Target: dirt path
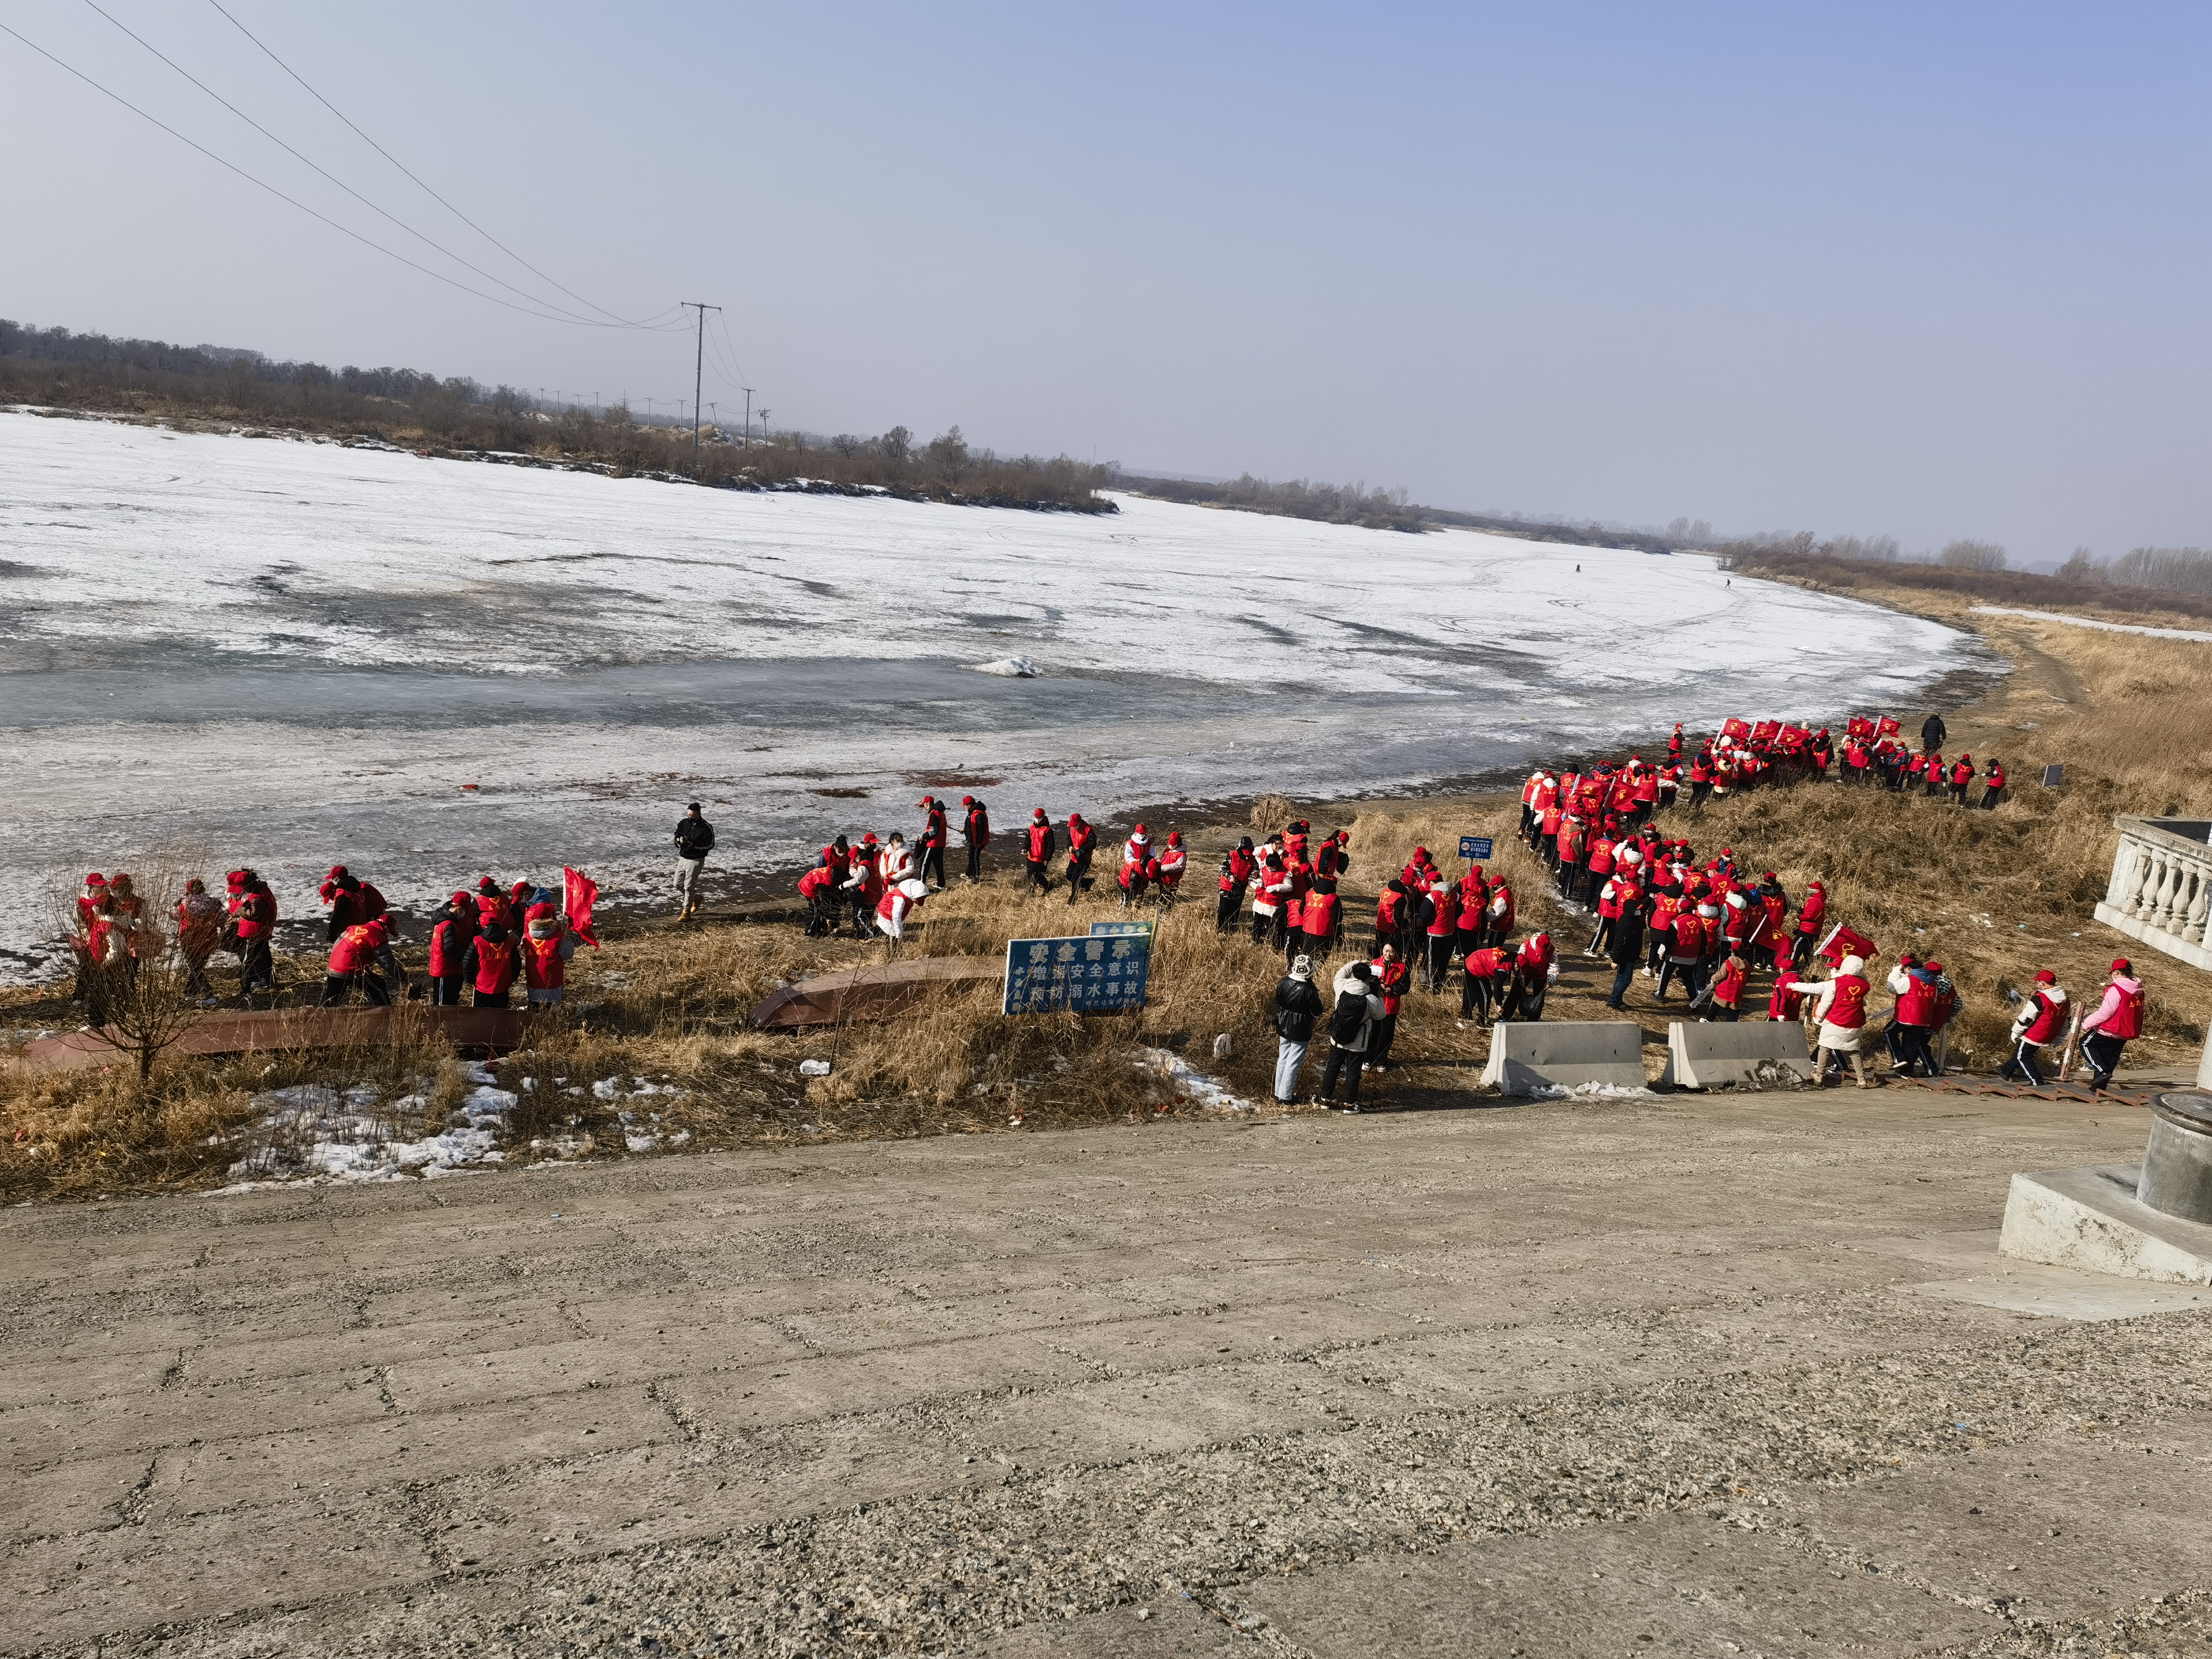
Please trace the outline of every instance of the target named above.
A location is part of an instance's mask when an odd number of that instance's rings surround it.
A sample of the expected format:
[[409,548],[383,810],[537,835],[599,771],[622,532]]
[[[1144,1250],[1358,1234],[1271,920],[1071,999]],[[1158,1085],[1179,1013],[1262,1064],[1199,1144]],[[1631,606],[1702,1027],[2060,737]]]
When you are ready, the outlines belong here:
[[2129,1647],[2112,1621],[2160,1617],[2160,1651],[2203,1615],[2212,1543],[2211,1294],[2002,1264],[1990,1251],[2010,1171],[2129,1158],[2142,1146],[2140,1115],[1882,1092],[1275,1120],[737,1153],[363,1189],[302,1189],[0,1212],[0,1438],[9,1468],[0,1651],[126,1654],[555,1652],[1492,1655],[1645,1651],[2048,1653],[2041,1632]]

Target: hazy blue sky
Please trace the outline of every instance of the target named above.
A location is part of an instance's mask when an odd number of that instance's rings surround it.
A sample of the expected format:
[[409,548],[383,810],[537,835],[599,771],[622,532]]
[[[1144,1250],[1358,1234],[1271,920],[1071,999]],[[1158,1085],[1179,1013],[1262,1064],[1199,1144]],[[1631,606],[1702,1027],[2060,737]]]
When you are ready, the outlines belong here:
[[[1364,478],[1443,505],[1898,534],[1911,546],[1992,536],[2031,560],[2212,539],[2212,283],[2207,274],[2212,9],[2202,4],[1208,6],[574,5],[380,0],[348,7],[224,0],[240,21],[440,191],[561,283],[628,316],[696,298],[723,303],[740,371],[784,422],[823,430],[963,425],[973,441],[1193,472]],[[690,396],[690,338],[541,323],[466,296],[381,258],[257,191],[0,35],[8,234],[0,242],[0,316],[368,365],[400,364],[582,393]],[[204,0],[101,0],[107,9],[312,157],[422,231],[523,286],[542,290],[337,125]],[[76,0],[0,0],[0,19],[232,160],[391,246],[441,262],[290,160]]]

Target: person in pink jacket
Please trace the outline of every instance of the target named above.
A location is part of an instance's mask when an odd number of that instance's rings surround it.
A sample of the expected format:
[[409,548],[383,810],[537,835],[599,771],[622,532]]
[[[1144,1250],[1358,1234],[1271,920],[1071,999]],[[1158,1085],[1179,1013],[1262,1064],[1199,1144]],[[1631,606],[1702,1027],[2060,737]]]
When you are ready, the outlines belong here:
[[2130,960],[2115,958],[2099,1006],[2080,1021],[2081,1054],[2092,1070],[2092,1086],[2100,1091],[2108,1088],[2127,1041],[2141,1034],[2144,1012],[2144,994],[2142,981],[2133,975]]

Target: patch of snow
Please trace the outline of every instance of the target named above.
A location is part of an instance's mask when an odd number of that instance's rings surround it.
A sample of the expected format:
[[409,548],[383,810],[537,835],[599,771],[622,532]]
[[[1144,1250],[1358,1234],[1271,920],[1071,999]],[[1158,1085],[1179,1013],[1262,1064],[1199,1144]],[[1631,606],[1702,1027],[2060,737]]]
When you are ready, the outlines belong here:
[[1969,608],[1973,613],[2023,617],[2093,629],[2152,637],[2212,643],[2212,631],[2182,629],[2137,624],[2127,624],[2057,612],[1978,605]]
[[[518,1096],[480,1082],[457,1109],[458,1122],[411,1141],[391,1139],[375,1113],[376,1091],[364,1085],[341,1091],[325,1085],[295,1085],[256,1096],[252,1103],[263,1114],[257,1129],[261,1146],[228,1169],[229,1183],[218,1192],[240,1192],[290,1182],[348,1183],[447,1176],[501,1164],[505,1158],[498,1145]],[[428,1102],[416,1094],[394,1102],[389,1111],[395,1115],[422,1113]]]
[[1039,677],[1040,672],[1035,663],[1024,657],[1011,657],[968,665],[975,672],[1003,677],[1028,678]]
[[1170,1050],[1143,1047],[1138,1052],[1142,1063],[1158,1073],[1173,1091],[1176,1103],[1204,1109],[1247,1112],[1257,1110],[1258,1105],[1237,1095],[1215,1079],[1193,1066]]
[[1527,1097],[1532,1099],[1560,1100],[1573,1099],[1655,1099],[1658,1097],[1650,1087],[1593,1082],[1577,1085],[1552,1085],[1531,1090]]

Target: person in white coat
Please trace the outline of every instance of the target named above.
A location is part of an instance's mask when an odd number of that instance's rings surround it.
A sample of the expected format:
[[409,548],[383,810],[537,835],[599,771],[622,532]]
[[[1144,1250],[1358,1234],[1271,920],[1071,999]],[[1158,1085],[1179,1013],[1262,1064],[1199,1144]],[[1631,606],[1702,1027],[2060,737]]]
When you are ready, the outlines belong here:
[[1346,1079],[1346,1112],[1360,1113],[1359,1092],[1363,1063],[1376,1022],[1384,1018],[1385,1006],[1370,963],[1361,960],[1351,963],[1337,973],[1333,982],[1335,1000],[1328,1017],[1331,1048],[1322,1077],[1321,1097],[1325,1105],[1334,1105],[1336,1085],[1340,1073]]

